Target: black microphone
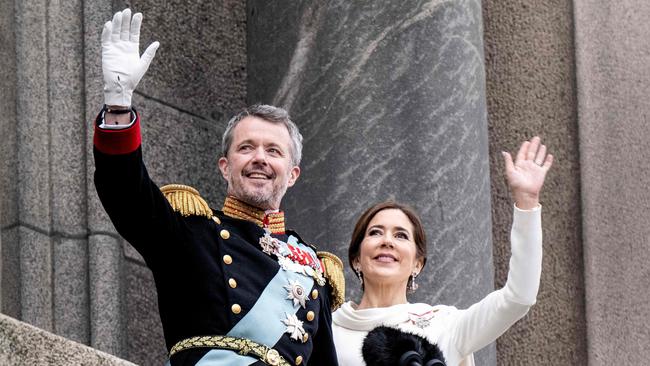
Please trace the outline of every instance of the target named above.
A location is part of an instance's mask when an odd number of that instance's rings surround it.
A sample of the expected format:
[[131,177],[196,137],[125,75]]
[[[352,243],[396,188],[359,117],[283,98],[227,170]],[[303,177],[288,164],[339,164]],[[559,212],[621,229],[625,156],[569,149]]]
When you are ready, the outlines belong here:
[[364,340],[362,348],[362,355],[367,366],[446,366],[446,362],[439,348],[421,336],[385,326],[379,326],[368,333]]

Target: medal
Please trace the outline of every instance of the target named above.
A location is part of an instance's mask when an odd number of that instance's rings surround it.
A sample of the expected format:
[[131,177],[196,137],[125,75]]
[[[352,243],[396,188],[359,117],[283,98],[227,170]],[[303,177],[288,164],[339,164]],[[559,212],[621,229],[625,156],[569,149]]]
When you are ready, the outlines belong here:
[[283,286],[287,291],[287,295],[286,299],[292,300],[294,307],[299,304],[304,308],[306,307],[307,295],[305,289],[296,281],[290,280],[289,285]]
[[409,322],[418,327],[422,329],[423,329],[430,326],[430,320],[433,318],[434,314],[437,310],[431,310],[422,314],[410,313],[410,312],[408,313],[409,321]]
[[277,239],[271,237],[269,229],[265,229],[265,235],[259,239],[259,243],[264,253],[270,255],[274,255],[278,256],[279,254],[281,245]]
[[285,333],[289,334],[291,339],[302,342],[306,341],[306,332],[303,327],[303,322],[299,320],[295,314],[288,314],[284,313],[288,316],[286,319],[282,321],[286,326]]

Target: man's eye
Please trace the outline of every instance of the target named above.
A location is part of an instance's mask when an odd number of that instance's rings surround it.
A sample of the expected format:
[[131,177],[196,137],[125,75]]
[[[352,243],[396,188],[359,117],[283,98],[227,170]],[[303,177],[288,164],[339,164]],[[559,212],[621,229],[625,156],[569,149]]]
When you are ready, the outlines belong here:
[[252,146],[248,145],[243,145],[239,147],[239,150],[242,151],[248,151],[252,150]]

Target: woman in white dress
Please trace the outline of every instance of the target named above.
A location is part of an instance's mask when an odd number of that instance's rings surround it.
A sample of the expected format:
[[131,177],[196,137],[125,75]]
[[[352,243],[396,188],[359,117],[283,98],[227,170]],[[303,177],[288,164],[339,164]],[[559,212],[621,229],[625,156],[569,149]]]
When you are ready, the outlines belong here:
[[361,349],[366,334],[377,326],[388,325],[423,337],[440,348],[448,366],[474,366],[473,353],[494,341],[527,312],[536,300],[541,270],[542,248],[541,211],[539,196],[546,175],[554,160],[537,136],[522,144],[514,160],[509,153],[503,152],[507,181],[515,204],[511,234],[511,257],[507,283],[467,309],[461,310],[451,306],[407,302],[407,290],[416,290],[415,279],[424,266],[426,259],[426,241],[422,225],[417,215],[409,208],[396,202],[384,202],[369,208],[359,219],[353,233],[349,250],[349,261],[362,284],[363,295],[359,303],[346,302],[333,315],[333,334],[340,366],[364,365]]

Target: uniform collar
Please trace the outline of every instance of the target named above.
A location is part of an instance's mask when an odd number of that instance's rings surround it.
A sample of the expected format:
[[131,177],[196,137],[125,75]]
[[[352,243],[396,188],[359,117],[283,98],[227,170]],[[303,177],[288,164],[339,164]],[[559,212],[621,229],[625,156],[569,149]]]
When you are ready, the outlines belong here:
[[274,234],[285,234],[285,223],[283,211],[273,212],[267,213],[263,210],[243,202],[231,196],[227,196],[224,203],[222,211],[227,216],[252,222],[261,227],[267,229]]

